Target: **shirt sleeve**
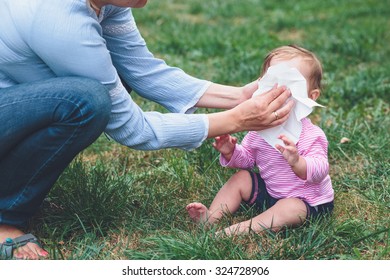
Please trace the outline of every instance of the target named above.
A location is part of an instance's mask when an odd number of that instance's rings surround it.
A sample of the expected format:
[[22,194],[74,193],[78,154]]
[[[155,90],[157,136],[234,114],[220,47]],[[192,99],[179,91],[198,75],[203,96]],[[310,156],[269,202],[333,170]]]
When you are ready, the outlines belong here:
[[[110,93],[112,108],[111,116],[106,131],[115,140],[124,145],[137,149],[149,150],[174,147],[188,150],[198,147],[207,136],[208,126],[208,118],[204,115],[164,114],[156,112],[144,112],[134,102],[121,83],[111,58],[110,52],[107,48],[106,41],[102,36],[102,29],[98,21],[91,16],[87,8],[71,6],[69,13],[44,14],[32,29],[30,44],[32,49],[40,58],[43,64],[47,65],[56,76],[82,76],[98,80],[107,87]],[[133,65],[132,68],[136,68],[140,65]],[[68,17],[62,15],[72,15]]]
[[241,145],[237,144],[236,143],[235,149],[231,158],[228,162],[221,154],[220,159],[220,164],[225,167],[235,168],[246,169],[252,169],[255,165],[255,160],[251,149],[249,134],[247,134],[242,141]]
[[194,111],[193,107],[204,93],[211,82],[193,77],[187,74],[179,68],[169,66],[161,59],[157,58],[149,51],[145,42],[138,29],[130,9],[119,8],[110,6],[110,11],[108,16],[102,21],[103,35],[106,40],[113,62],[121,78],[138,94],[145,98],[156,102],[163,106],[171,112],[185,113]]
[[329,167],[328,158],[327,154],[328,142],[324,133],[317,131],[318,132],[313,131],[312,138],[312,142],[306,153],[302,155],[306,161],[307,167],[307,182],[312,183],[320,183],[329,173]]

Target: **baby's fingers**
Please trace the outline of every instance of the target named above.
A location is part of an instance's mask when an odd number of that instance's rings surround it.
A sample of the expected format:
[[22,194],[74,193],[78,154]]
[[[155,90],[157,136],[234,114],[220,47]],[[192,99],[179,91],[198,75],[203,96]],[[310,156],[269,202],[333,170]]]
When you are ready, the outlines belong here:
[[279,152],[283,154],[283,153],[285,149],[284,147],[278,144],[276,144],[275,147]]
[[286,146],[293,146],[295,145],[293,141],[283,134],[279,136],[279,140],[280,138]]

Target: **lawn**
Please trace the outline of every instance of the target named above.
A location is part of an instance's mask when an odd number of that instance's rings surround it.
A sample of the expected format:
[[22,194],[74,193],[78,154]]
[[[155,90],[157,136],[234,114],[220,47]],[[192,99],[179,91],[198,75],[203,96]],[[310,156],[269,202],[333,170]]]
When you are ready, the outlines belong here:
[[[132,150],[109,140],[103,135],[91,146],[77,157],[63,174],[43,204],[40,213],[32,220],[30,230],[42,240],[52,259],[106,260],[111,259],[256,259],[273,260],[296,259],[332,259],[377,260],[390,259],[390,189],[389,185],[390,155],[389,143],[390,121],[389,107],[390,85],[390,10],[388,1],[376,0],[283,1],[269,0],[188,0],[149,1],[145,8],[134,11],[138,26],[153,53],[171,65],[176,66],[197,77],[231,85],[244,85],[258,77],[262,61],[267,52],[278,46],[294,43],[316,52],[323,64],[325,88],[318,102],[327,107],[313,111],[311,119],[325,131],[329,142],[330,173],[335,191],[335,209],[331,219],[276,234],[271,232],[227,238],[212,238],[215,231],[230,224],[254,216],[253,210],[243,207],[234,215],[228,215],[217,225],[209,229],[196,226],[186,217],[185,206],[194,200],[209,204],[220,187],[236,171],[220,167],[217,154],[211,146],[212,140],[208,140],[199,148],[190,152],[172,149],[148,152]],[[145,110],[165,110],[131,93],[135,100]],[[201,109],[199,113],[215,111]],[[245,134],[236,134],[240,138]]]

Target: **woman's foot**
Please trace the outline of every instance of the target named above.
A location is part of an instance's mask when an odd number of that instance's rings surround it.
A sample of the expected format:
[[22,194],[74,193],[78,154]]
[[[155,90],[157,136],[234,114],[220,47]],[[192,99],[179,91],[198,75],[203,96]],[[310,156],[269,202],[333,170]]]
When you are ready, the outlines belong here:
[[190,217],[193,221],[197,223],[201,223],[208,222],[208,218],[210,217],[210,213],[207,207],[201,203],[195,202],[196,203],[191,203],[186,206],[186,209]]
[[[48,252],[43,249],[37,244],[30,242],[25,245],[13,250],[13,257],[17,259],[25,259],[32,260],[36,259],[45,258],[48,256]],[[13,239],[21,236],[25,234],[24,233],[18,229],[16,227],[2,224],[1,226],[0,224],[0,243],[4,243],[7,238],[9,238]]]

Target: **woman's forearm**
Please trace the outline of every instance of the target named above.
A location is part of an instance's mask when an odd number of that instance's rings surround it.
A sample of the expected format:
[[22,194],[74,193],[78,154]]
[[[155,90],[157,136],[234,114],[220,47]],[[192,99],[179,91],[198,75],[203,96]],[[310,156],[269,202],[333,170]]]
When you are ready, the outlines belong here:
[[258,85],[257,81],[254,81],[242,87],[229,86],[213,83],[209,86],[205,92],[196,105],[198,107],[205,108],[209,108],[230,109],[251,98],[253,94],[257,89]]
[[196,105],[196,107],[203,108],[231,109],[239,104],[244,100],[242,97],[242,88],[240,87],[229,86],[212,83],[208,88],[204,94],[199,100]]
[[[232,109],[225,111],[216,113],[208,114],[209,125],[208,138],[210,138],[225,134],[229,134],[242,131],[261,130],[279,125],[286,121],[293,105],[293,100],[285,103],[291,94],[289,90],[284,87],[278,87],[280,88],[275,88],[263,94],[250,99],[238,105]],[[274,111],[277,111],[278,118],[275,118]]]
[[207,114],[207,115],[209,122],[209,127],[208,138],[213,138],[220,135],[236,133],[236,132],[241,131],[240,128],[240,124],[239,117],[234,110],[227,110],[229,111],[225,111],[216,113]]

